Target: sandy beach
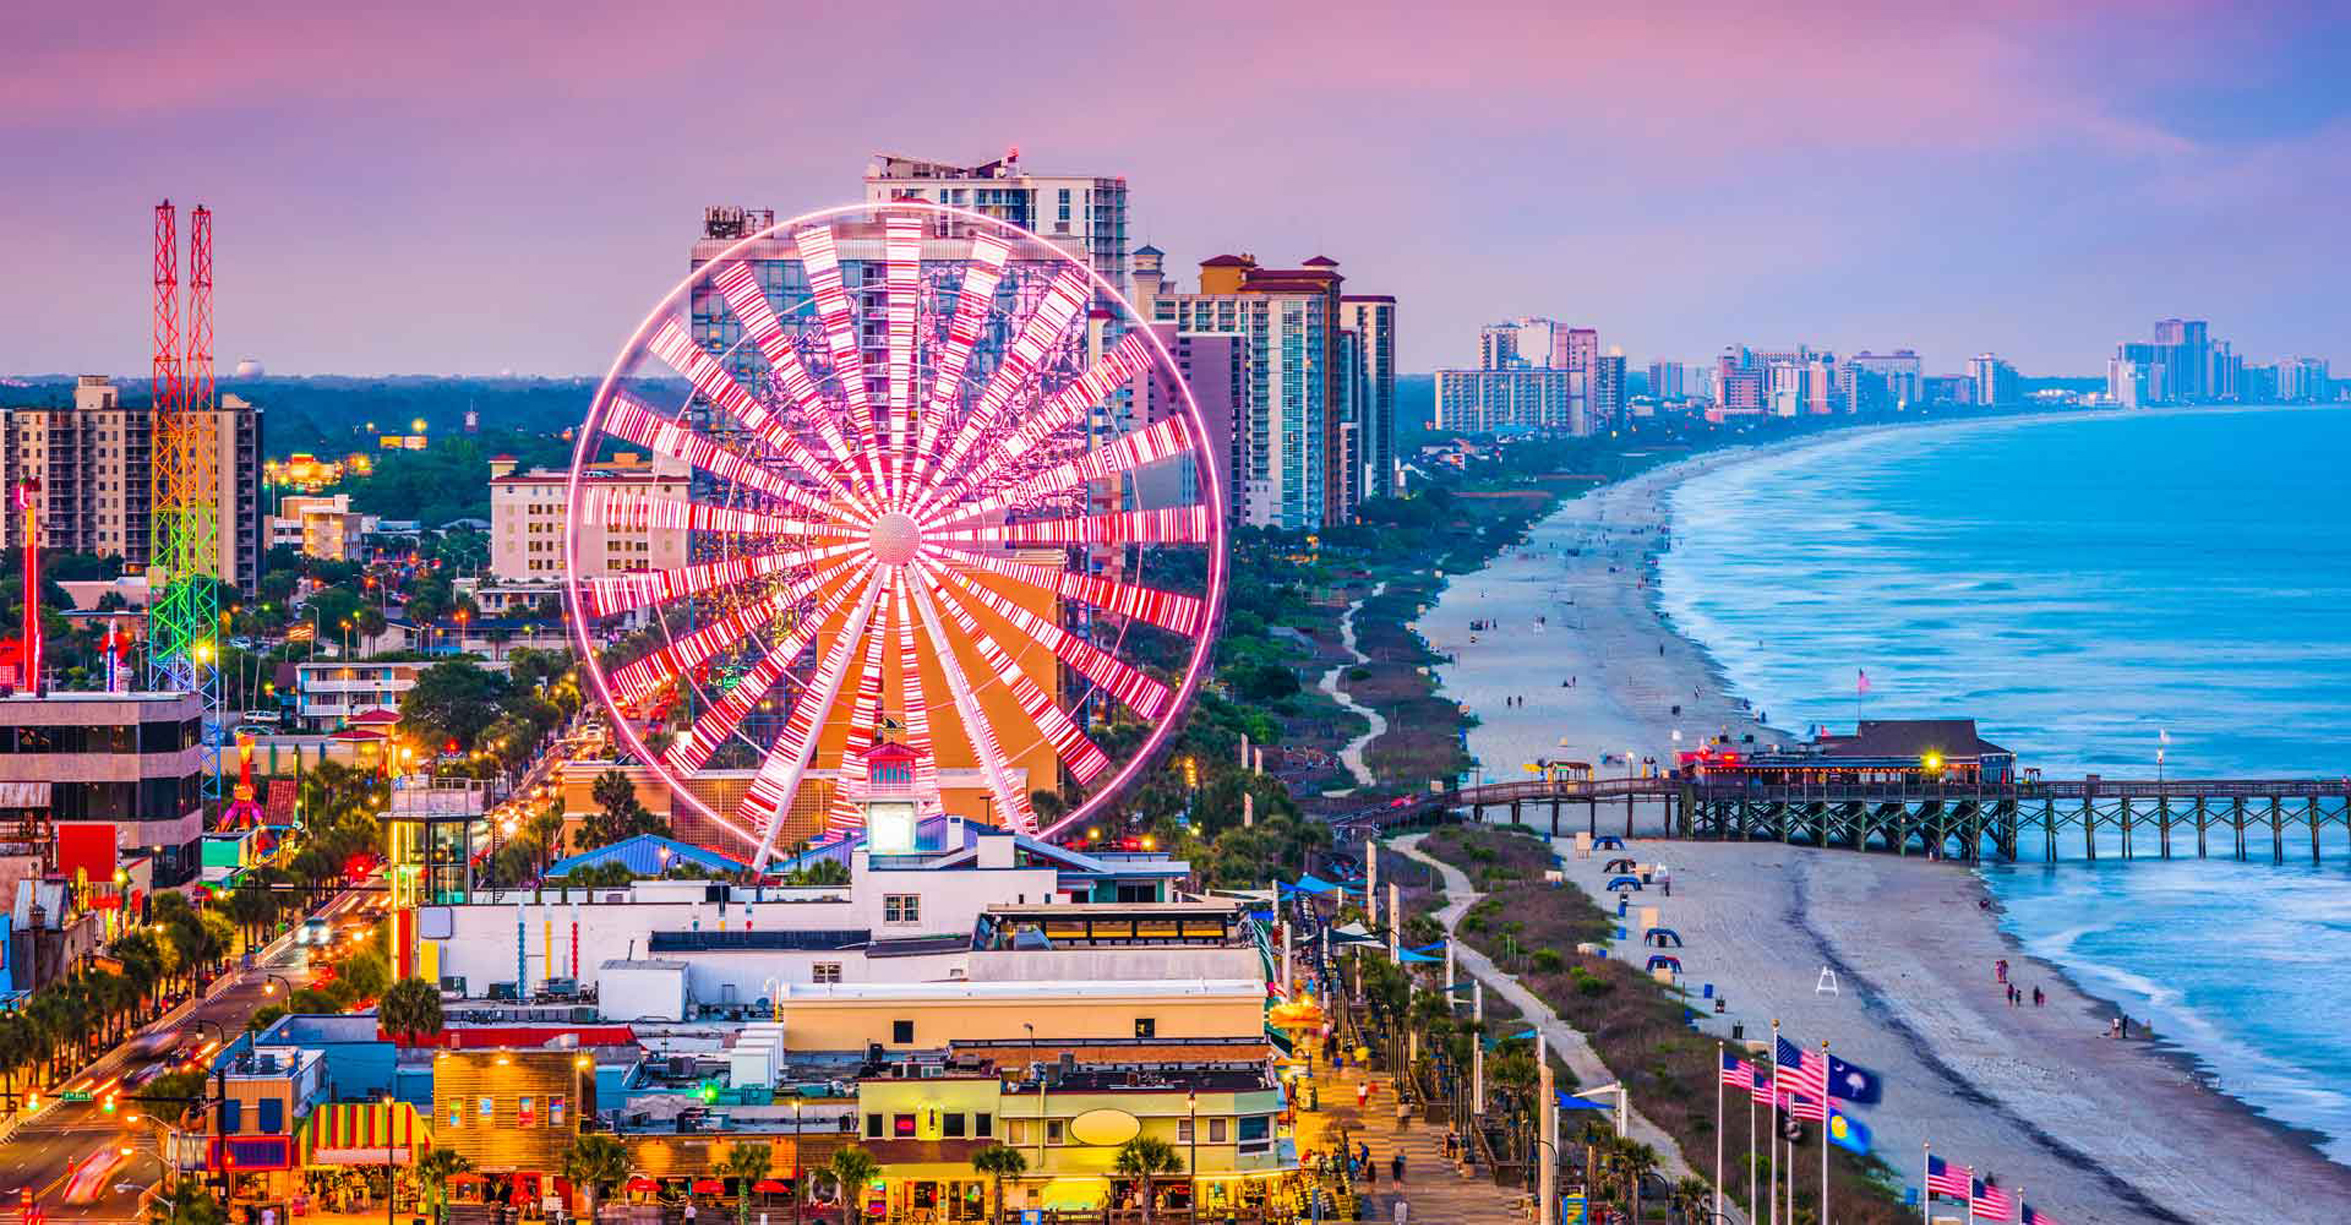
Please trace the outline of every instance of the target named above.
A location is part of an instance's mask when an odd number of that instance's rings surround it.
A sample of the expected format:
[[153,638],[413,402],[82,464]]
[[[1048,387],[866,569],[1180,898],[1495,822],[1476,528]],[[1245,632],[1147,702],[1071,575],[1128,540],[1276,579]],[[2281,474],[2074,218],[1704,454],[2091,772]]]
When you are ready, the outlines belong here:
[[[1680,953],[1690,985],[1710,983],[1729,1003],[1709,1032],[1767,1036],[1776,1016],[1793,1040],[1831,1049],[1886,1076],[1888,1101],[1862,1111],[1880,1156],[1916,1185],[1924,1140],[1940,1155],[2024,1189],[2037,1207],[2066,1222],[2236,1219],[2320,1222],[2351,1219],[2351,1169],[2329,1161],[2306,1140],[2197,1083],[2186,1060],[2157,1042],[2105,1038],[2113,1008],[2066,983],[2058,967],[2026,958],[1998,929],[1979,878],[1953,864],[1762,844],[1698,844],[1642,839],[1631,853],[1672,865],[1675,895],[1636,894],[1689,942]],[[1624,753],[1658,762],[1713,735],[1780,737],[1729,694],[1709,658],[1658,615],[1651,562],[1670,532],[1666,496],[1675,483],[1758,451],[1700,456],[1570,501],[1482,572],[1457,577],[1415,627],[1452,661],[1441,668],[1444,692],[1479,715],[1469,743],[1488,780],[1525,777],[1521,763],[1564,757],[1621,776]],[[1574,861],[1568,881],[1601,897],[1599,860]],[[1993,966],[2005,957],[2027,1000],[2011,1008]],[[1836,972],[1835,994],[1819,990],[1823,967]],[[2037,984],[2048,999],[2036,1009],[2028,995]]]

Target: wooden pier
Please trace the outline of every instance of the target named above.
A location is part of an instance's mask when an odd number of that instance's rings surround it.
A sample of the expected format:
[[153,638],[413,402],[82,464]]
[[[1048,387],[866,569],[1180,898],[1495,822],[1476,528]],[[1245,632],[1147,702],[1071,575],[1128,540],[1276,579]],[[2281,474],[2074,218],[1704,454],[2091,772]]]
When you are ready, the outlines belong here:
[[1332,819],[1341,834],[1364,835],[1465,817],[1482,822],[1503,819],[1552,833],[1663,833],[1686,838],[1771,841],[1902,854],[1936,854],[1954,859],[2055,862],[2060,858],[2266,858],[2279,865],[2307,850],[2311,863],[2321,863],[2330,827],[2340,830],[2351,854],[2351,779],[2114,779],[2094,777],[2066,780],[2031,780],[1982,786],[1905,782],[1787,785],[1665,777],[1494,783],[1417,796],[1407,805],[1362,810]]

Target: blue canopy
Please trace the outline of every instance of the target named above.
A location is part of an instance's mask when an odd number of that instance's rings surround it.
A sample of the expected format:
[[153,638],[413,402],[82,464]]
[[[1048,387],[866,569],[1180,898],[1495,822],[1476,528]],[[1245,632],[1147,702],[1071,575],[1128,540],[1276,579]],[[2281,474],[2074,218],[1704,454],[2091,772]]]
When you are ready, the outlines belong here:
[[1421,953],[1410,950],[1400,950],[1399,955],[1399,960],[1405,963],[1428,964],[1440,964],[1445,960],[1441,957]]
[[1300,891],[1320,895],[1324,895],[1339,892],[1340,886],[1311,874],[1304,874],[1295,885],[1284,883],[1279,884],[1281,889],[1295,892]]
[[1660,954],[1650,956],[1647,963],[1647,969],[1653,971],[1661,967],[1668,968],[1677,973],[1681,972],[1682,968],[1681,964],[1677,958]]
[[1608,850],[1606,849],[1625,850],[1622,838],[1615,835],[1603,835],[1598,837],[1595,843],[1595,849]]
[[1444,949],[1445,941],[1441,939],[1407,951],[1415,953],[1434,953]]
[[670,867],[691,863],[710,871],[739,872],[747,869],[747,864],[707,849],[653,834],[645,834],[621,840],[593,850],[559,860],[549,866],[546,875],[550,877],[566,876],[577,870],[618,862],[640,876],[653,877]]
[[1597,1101],[1573,1095],[1564,1091],[1555,1091],[1559,1110],[1615,1110],[1615,1103]]
[[1605,887],[1612,890],[1627,889],[1638,891],[1644,888],[1642,882],[1636,877],[1628,875],[1623,875],[1612,878]]

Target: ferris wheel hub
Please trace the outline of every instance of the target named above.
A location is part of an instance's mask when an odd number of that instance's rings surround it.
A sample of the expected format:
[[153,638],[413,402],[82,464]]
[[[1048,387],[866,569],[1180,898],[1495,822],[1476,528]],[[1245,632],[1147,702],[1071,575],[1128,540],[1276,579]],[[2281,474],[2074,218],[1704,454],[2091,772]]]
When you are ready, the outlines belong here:
[[922,541],[921,527],[912,517],[902,512],[892,511],[880,515],[872,525],[869,544],[872,554],[879,563],[891,566],[904,566],[916,556]]

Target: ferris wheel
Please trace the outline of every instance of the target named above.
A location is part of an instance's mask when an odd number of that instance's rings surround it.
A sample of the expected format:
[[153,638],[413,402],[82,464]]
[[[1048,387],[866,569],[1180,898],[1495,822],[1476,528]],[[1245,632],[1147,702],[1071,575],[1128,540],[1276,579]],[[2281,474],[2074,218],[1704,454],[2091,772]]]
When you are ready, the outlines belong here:
[[[758,869],[782,846],[857,834],[865,798],[887,788],[920,806],[1046,836],[1095,816],[1154,758],[1203,678],[1225,579],[1223,461],[1167,348],[1078,251],[984,214],[909,200],[829,209],[756,230],[700,260],[624,344],[576,437],[561,545],[566,606],[585,674],[624,748],[669,786],[679,806],[749,849]],[[658,533],[673,553],[659,559],[641,542]],[[1042,823],[1033,794],[1057,799]]]

